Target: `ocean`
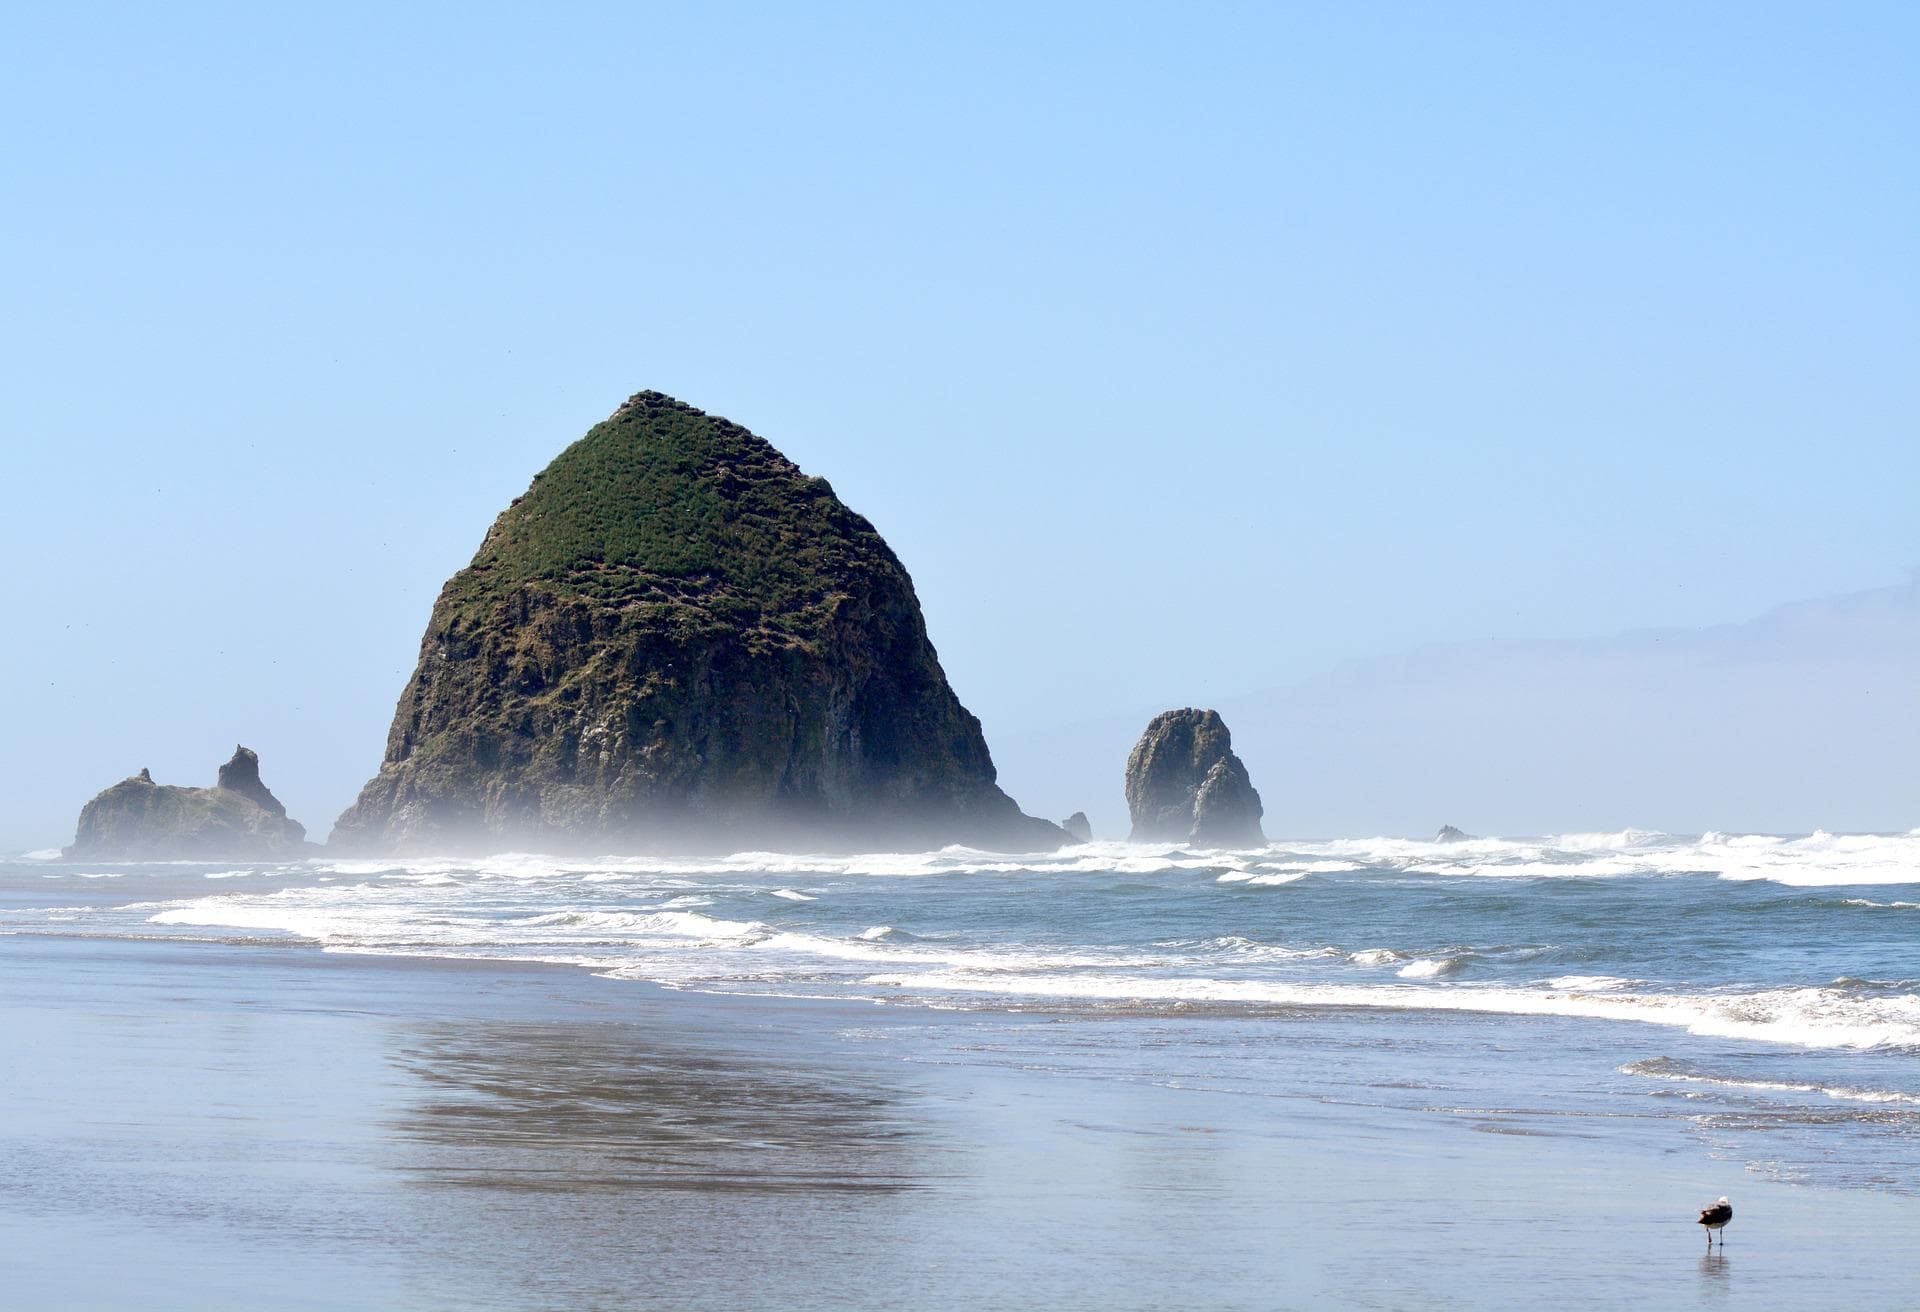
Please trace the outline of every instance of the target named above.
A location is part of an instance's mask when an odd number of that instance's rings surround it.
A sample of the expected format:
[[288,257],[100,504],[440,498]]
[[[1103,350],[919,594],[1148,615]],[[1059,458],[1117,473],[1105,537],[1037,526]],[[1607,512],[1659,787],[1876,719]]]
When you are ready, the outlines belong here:
[[[1429,1188],[1470,1228],[1464,1255],[1355,1304],[1497,1306],[1520,1286],[1480,1285],[1473,1245],[1504,1253],[1528,1192],[1561,1188],[1526,1164],[1569,1152],[1622,1235],[1644,1233],[1692,1260],[1702,1238],[1689,1213],[1724,1192],[1736,1199],[1729,1250],[1768,1231],[1742,1200],[1776,1199],[1773,1253],[1841,1252],[1809,1229],[1814,1198],[1893,1225],[1892,1248],[1912,1241],[1920,1188],[1920,834],[1684,835],[1632,831],[1444,843],[1394,839],[1288,842],[1236,853],[1106,842],[1024,857],[951,849],[929,854],[820,857],[748,853],[713,859],[495,857],[211,865],[66,863],[37,857],[0,863],[0,956],[39,944],[41,982],[75,952],[145,986],[138,962],[207,963],[243,988],[302,957],[455,969],[558,968],[601,1007],[643,1006],[658,1017],[835,1018],[809,1049],[820,1060],[855,1050],[876,1068],[934,1081],[997,1081],[1071,1091],[1048,1102],[1077,1161],[1092,1140],[1060,1106],[1107,1097],[1186,1125],[1197,1106],[1234,1107],[1231,1134],[1358,1137],[1385,1154],[1342,1186],[1341,1204],[1408,1220]],[[1832,1277],[1815,1260],[1746,1293],[1754,1306],[1821,1306]],[[462,1026],[381,1068],[444,1088]],[[1017,1294],[931,1286],[864,1300],[871,1306],[985,1306]],[[1220,1271],[1218,1285],[1182,1283],[1189,1306],[1286,1306]],[[1897,1306],[1920,1290],[1912,1271],[1867,1269],[1855,1306]],[[1731,1298],[1724,1268],[1702,1268],[1673,1290],[1675,1307]],[[1675,1181],[1675,1197],[1630,1202],[1596,1184],[1612,1174]],[[1610,1306],[1604,1268],[1560,1291],[1571,1305]],[[1153,1305],[1139,1281],[1090,1293],[1087,1306]],[[1355,1279],[1318,1268],[1296,1305],[1314,1306]],[[94,1008],[43,982],[33,1015]],[[1478,1167],[1435,1185],[1424,1172],[1460,1153]],[[1261,1188],[1213,1201],[1241,1217]],[[36,1206],[15,1175],[10,1196],[19,1216]],[[670,1305],[702,1304],[697,1282]],[[1568,1216],[1599,1201],[1561,1201]],[[499,1078],[473,1086],[501,1098]]]

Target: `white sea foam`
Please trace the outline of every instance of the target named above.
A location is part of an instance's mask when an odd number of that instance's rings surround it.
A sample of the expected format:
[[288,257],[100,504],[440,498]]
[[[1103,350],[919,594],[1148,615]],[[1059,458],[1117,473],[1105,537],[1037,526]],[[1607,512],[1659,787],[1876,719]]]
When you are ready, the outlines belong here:
[[1556,989],[1585,992],[1607,991],[1630,987],[1635,981],[1607,975],[1565,975],[1546,980],[1549,987]]
[[1236,959],[1257,961],[1292,962],[1339,956],[1338,949],[1323,946],[1304,948],[1272,943],[1239,935],[1226,935],[1204,940],[1168,940],[1155,945],[1178,952],[1197,949],[1206,954],[1224,954]]
[[[1066,952],[1042,947],[1023,949],[1015,945],[991,950],[959,947],[947,948],[900,942],[891,926],[875,926],[853,938],[801,933],[774,933],[753,946],[776,952],[794,952],[817,958],[932,968],[957,968],[984,975],[1041,971],[1095,969],[1136,969],[1165,965],[1163,960],[1130,954],[1077,951]],[[885,930],[885,934],[869,937],[873,929]]]
[[1142,1003],[1227,1003],[1309,1007],[1331,1006],[1586,1018],[1680,1027],[1696,1034],[1820,1048],[1920,1047],[1920,997],[1862,999],[1831,989],[1805,988],[1703,996],[1546,991],[1514,988],[1422,985],[1338,985],[1197,977],[1149,978],[1108,974],[983,974],[948,972],[935,974],[870,976],[865,982],[876,987],[1024,995],[1043,998]]
[[1822,831],[1800,837],[1709,832],[1697,838],[1627,829],[1523,838],[1481,838],[1449,843],[1384,837],[1284,843],[1242,852],[1203,851],[1119,842],[1078,844],[1053,852],[1009,856],[956,846],[929,853],[879,853],[854,856],[749,852],[702,858],[618,857],[567,859],[528,853],[505,853],[475,860],[327,861],[309,866],[329,874],[398,879],[546,880],[562,875],[591,882],[641,881],[654,888],[671,879],[705,882],[724,878],[919,878],[952,875],[1042,876],[1102,873],[1149,877],[1205,872],[1224,884],[1287,884],[1304,874],[1345,874],[1377,869],[1429,875],[1522,878],[1598,878],[1643,875],[1702,875],[1733,879],[1765,879],[1798,886],[1920,883],[1920,830],[1890,835],[1833,834]]
[[61,848],[45,848],[22,853],[19,859],[26,861],[57,861],[64,855]]
[[595,882],[641,877],[651,880],[674,877],[701,880],[738,876],[924,877],[959,874],[1006,875],[1100,873],[1151,875],[1191,871],[1260,873],[1264,871],[1340,871],[1360,868],[1348,860],[1294,861],[1275,865],[1265,860],[1272,849],[1237,853],[1106,842],[1075,845],[1052,852],[1008,855],[955,846],[933,852],[826,855],[751,851],[712,857],[643,857],[559,858],[526,853],[506,853],[471,859],[328,860],[314,867],[329,874],[398,878],[456,874],[481,879],[547,879],[559,874]]
[[1409,979],[1420,979],[1437,978],[1456,974],[1465,967],[1467,959],[1463,955],[1443,958],[1426,958],[1413,960],[1396,972],[1399,977]]
[[1406,955],[1393,949],[1377,948],[1355,951],[1349,955],[1349,960],[1358,965],[1367,966],[1378,966],[1406,961]]
[[156,925],[230,928],[278,932],[345,949],[454,948],[479,952],[528,946],[586,940],[633,939],[692,940],[699,943],[738,941],[770,933],[759,922],[729,921],[690,911],[557,911],[501,921],[482,916],[426,911],[379,887],[360,886],[344,899],[332,889],[290,890],[263,896],[230,895],[197,899],[156,911],[146,922]]
[[1321,856],[1351,861],[1367,867],[1436,875],[1544,878],[1584,878],[1647,875],[1706,875],[1735,880],[1765,880],[1805,887],[1920,883],[1920,830],[1891,835],[1814,833],[1803,837],[1729,834],[1712,830],[1696,839],[1633,829],[1609,833],[1584,833],[1521,839],[1477,839],[1451,843],[1395,838],[1350,839],[1292,846],[1297,857]]
[[714,918],[690,911],[654,910],[641,912],[607,911],[567,911],[537,915],[507,922],[508,926],[648,934],[663,934],[704,940],[739,937],[768,933],[767,927],[757,922],[732,921]]
[[1622,831],[1563,834],[1554,840],[1553,846],[1564,851],[1620,851],[1647,848],[1673,842],[1672,837],[1663,833],[1629,827]]
[[1668,1058],[1654,1058],[1622,1065],[1619,1069],[1621,1073],[1640,1077],[1753,1091],[1814,1093],[1838,1100],[1875,1104],[1899,1104],[1920,1106],[1920,1095],[1901,1091],[1868,1089],[1841,1085],[1754,1079],[1720,1075],[1707,1075],[1679,1067]]
[[817,901],[816,897],[792,889],[782,888],[771,891],[771,896],[795,902],[804,902]]

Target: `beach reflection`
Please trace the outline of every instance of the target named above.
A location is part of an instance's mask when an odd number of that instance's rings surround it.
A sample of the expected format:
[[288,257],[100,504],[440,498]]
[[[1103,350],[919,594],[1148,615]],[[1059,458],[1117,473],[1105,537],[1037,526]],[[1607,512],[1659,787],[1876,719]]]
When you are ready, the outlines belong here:
[[425,1182],[474,1187],[568,1191],[632,1189],[895,1192],[916,1187],[910,1122],[898,1110],[899,1095],[864,1070],[825,1066],[819,1056],[756,1050],[630,1024],[451,1024],[409,1033],[390,1058],[416,1091],[392,1127],[403,1150],[396,1167]]
[[423,1261],[416,1267],[419,1299],[471,1306],[616,1308],[665,1299],[668,1306],[831,1306],[845,1304],[868,1281],[902,1279],[897,1257],[915,1223],[921,1143],[902,1112],[905,1096],[863,1068],[783,1034],[740,1027],[724,1038],[658,1015],[642,1023],[452,1023],[402,1031],[389,1055],[406,1088],[399,1111],[388,1123],[387,1168],[410,1184],[401,1210]]

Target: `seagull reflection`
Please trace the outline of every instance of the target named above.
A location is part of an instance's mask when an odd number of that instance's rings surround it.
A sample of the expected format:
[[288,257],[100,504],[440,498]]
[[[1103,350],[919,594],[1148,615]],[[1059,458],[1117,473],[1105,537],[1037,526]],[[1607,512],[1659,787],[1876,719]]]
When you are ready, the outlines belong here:
[[1700,1257],[1699,1272],[1706,1290],[1716,1295],[1724,1295],[1729,1287],[1728,1280],[1729,1275],[1728,1260],[1724,1253],[1716,1249]]

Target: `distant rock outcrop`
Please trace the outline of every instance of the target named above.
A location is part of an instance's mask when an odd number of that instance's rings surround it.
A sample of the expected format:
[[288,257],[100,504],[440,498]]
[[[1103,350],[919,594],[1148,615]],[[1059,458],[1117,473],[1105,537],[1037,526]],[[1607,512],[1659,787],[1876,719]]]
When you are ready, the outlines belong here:
[[285,808],[266,787],[260,777],[258,756],[253,750],[237,744],[233,757],[218,770],[216,787],[237,793],[249,799],[273,816],[283,820],[287,817]]
[[1063,820],[1062,827],[1068,836],[1076,842],[1083,843],[1092,842],[1092,832],[1090,822],[1084,811],[1079,811]]
[[1186,708],[1155,716],[1132,751],[1126,769],[1125,791],[1132,820],[1131,840],[1181,842],[1206,847],[1241,847],[1263,845],[1266,841],[1260,825],[1263,806],[1242,762],[1232,751],[1229,731],[1217,711]]
[[1053,849],[1066,840],[1060,827],[1024,815],[1001,789],[978,721],[955,697],[929,640],[908,573],[871,525],[754,433],[656,392],[639,393],[556,458],[496,520],[472,561],[442,588],[392,724],[383,765],[336,824],[331,842],[345,849],[416,852],[517,846],[548,850],[920,849],[956,843],[1007,850]]
[[1452,843],[1469,841],[1475,837],[1449,824],[1441,827],[1433,841],[1440,843]]
[[306,852],[304,827],[287,817],[285,809],[260,780],[257,754],[238,746],[232,759],[220,768],[216,787],[200,788],[156,784],[147,769],[103,791],[87,803],[80,814],[74,843],[64,851],[68,858],[115,860],[173,859],[238,860],[294,858]]

